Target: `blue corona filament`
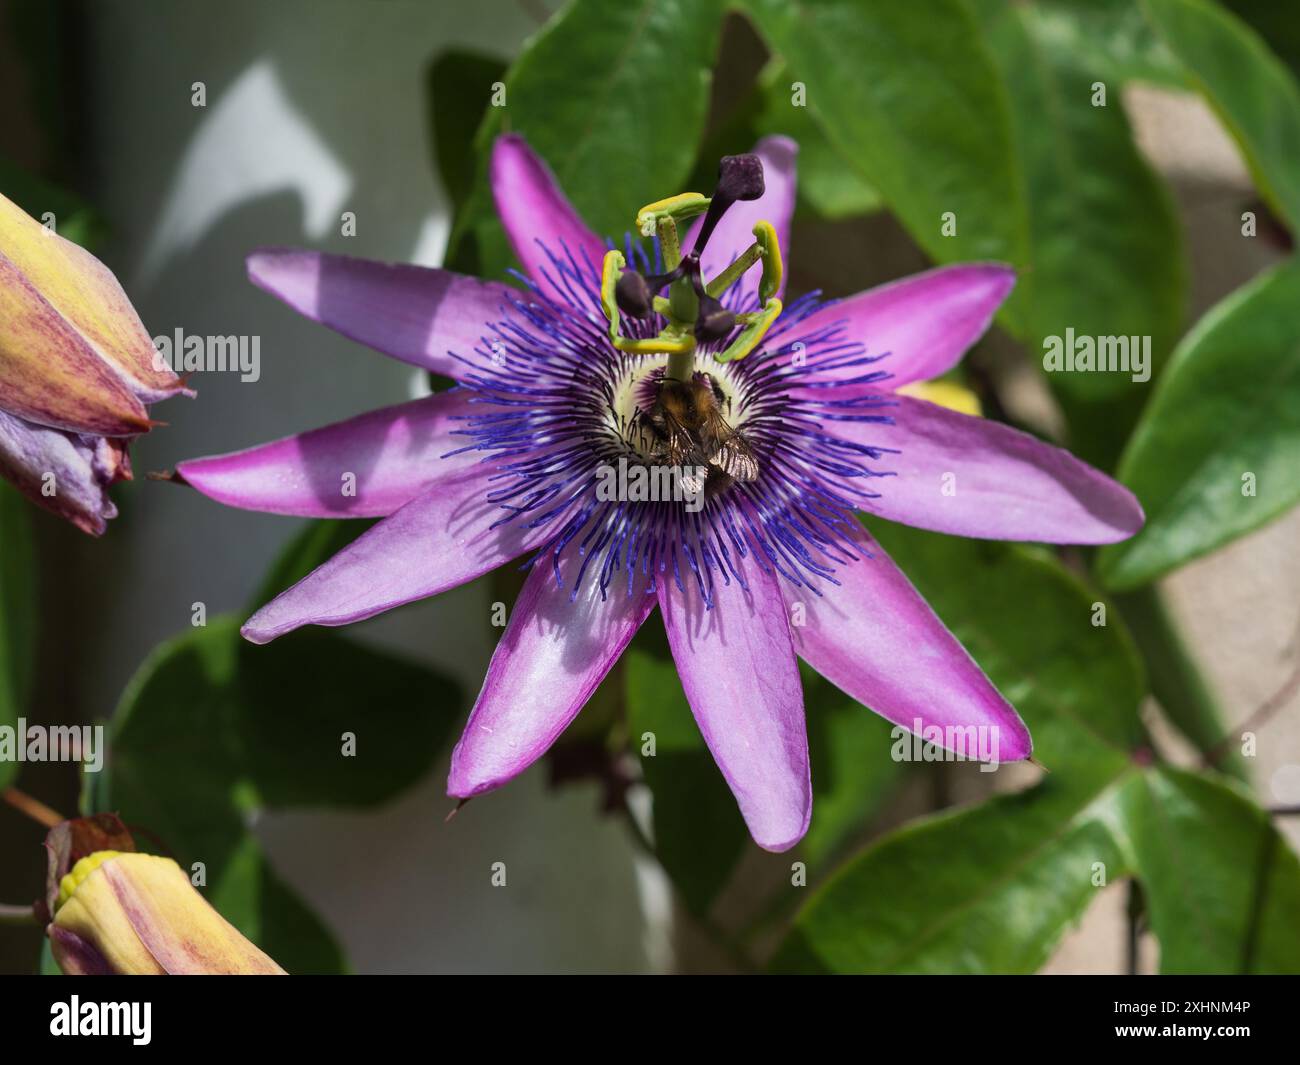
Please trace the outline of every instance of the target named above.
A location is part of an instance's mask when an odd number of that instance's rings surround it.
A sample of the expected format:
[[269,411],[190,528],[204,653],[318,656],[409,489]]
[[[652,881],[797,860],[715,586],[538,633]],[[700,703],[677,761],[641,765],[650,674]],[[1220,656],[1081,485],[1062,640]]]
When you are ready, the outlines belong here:
[[[503,306],[471,356],[454,355],[470,369],[461,386],[480,410],[461,418],[465,446],[452,453],[477,450],[496,470],[488,500],[503,512],[492,529],[511,524],[548,533],[523,568],[549,560],[558,586],[568,577],[573,598],[585,580],[597,580],[603,598],[620,582],[628,594],[653,592],[659,580],[673,580],[681,590],[696,589],[710,608],[720,587],[744,583],[732,560],[752,555],[760,567],[820,596],[822,582],[837,584],[835,569],[861,557],[856,511],[877,495],[872,479],[891,474],[874,466],[891,450],[843,441],[827,430],[839,421],[891,424],[893,400],[885,391],[854,395],[891,377],[877,366],[889,353],[869,354],[865,344],[848,338],[846,319],[808,329],[805,324],[813,312],[831,305],[811,293],[791,302],[756,351],[741,361],[714,364],[711,356],[731,339],[700,346],[697,367],[722,381],[732,401],[731,414],[761,465],[757,479],[724,487],[693,514],[679,502],[600,500],[596,490],[599,469],[620,459],[647,462],[622,432],[616,402],[640,369],[643,373],[655,357],[625,354],[612,346],[600,303],[599,266],[563,247],[546,248],[545,286],[518,276],[526,289]],[[654,337],[666,322],[654,313],[645,320],[622,316],[623,336]],[[624,242],[626,259],[646,270],[658,268],[657,241],[651,258],[629,235]],[[736,313],[757,309],[757,297],[737,286],[724,293],[723,304]]]

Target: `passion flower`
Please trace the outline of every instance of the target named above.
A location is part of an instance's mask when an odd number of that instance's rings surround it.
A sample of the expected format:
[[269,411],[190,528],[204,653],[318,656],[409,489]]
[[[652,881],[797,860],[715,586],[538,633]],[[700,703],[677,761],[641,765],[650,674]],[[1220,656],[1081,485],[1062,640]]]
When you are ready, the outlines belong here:
[[[1020,718],[860,524],[860,512],[965,536],[1091,545],[1124,539],[1142,525],[1142,512],[1130,492],[1064,451],[1003,425],[957,412],[898,391],[946,372],[984,331],[1015,280],[1009,267],[989,262],[945,267],[832,303],[810,295],[782,304],[795,182],[795,144],[772,137],[724,168],[716,196],[683,193],[640,210],[637,230],[656,239],[649,253],[629,237],[616,249],[591,233],[521,136],[496,141],[490,173],[497,209],[524,270],[517,288],[434,270],[293,250],[262,250],[249,258],[250,278],[307,316],[386,354],[459,381],[459,388],[245,451],[181,463],[177,477],[227,505],[291,515],[384,518],[355,542],[254,614],[242,632],[260,644],[306,624],[343,625],[454,587],[517,559],[529,571],[451,764],[448,793],[464,799],[499,786],[539,759],[574,718],[645,620],[659,609],[690,706],[757,843],[775,852],[803,837],[811,815],[809,760],[797,655],[859,701],[903,727],[960,736],[969,728],[992,730],[1001,761],[1028,758],[1032,742]],[[597,489],[620,462],[655,467],[684,458],[707,470],[703,499],[612,499]],[[678,224],[696,227],[679,242]]]

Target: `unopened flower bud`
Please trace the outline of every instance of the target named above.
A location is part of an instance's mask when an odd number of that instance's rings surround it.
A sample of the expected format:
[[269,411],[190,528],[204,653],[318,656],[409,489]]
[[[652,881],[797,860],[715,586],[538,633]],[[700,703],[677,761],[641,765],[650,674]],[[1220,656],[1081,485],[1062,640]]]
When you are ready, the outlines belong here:
[[106,844],[132,848],[130,834],[112,814],[64,822],[49,833],[46,844],[50,859],[45,909],[50,918],[47,930],[54,959],[66,975],[284,974],[278,965],[223,918],[192,885],[189,878],[172,859],[129,850],[99,849],[84,853],[90,847]]
[[93,255],[34,220],[15,204],[0,195],[0,409],[0,476],[11,481],[32,501],[55,512],[91,534],[101,534],[115,511],[106,491],[112,482],[131,477],[126,451],[130,440],[153,427],[146,405],[179,393],[191,394],[170,367],[165,364],[115,276]]

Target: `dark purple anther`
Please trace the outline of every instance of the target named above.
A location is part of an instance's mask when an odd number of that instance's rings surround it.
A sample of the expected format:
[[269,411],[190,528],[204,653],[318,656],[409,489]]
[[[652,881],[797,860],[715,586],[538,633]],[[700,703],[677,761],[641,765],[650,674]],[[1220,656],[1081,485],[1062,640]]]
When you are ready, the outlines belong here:
[[649,316],[653,308],[653,293],[647,280],[641,273],[631,270],[622,273],[615,285],[615,296],[617,304],[622,312],[634,318],[642,319]]
[[693,333],[699,342],[706,343],[719,341],[727,337],[735,327],[735,315],[715,298],[706,294],[700,297],[699,313]]
[[756,200],[764,194],[765,186],[762,162],[756,153],[722,157],[719,166],[719,179],[693,249],[696,256],[702,252],[718,222],[733,203],[742,200]]
[[[671,272],[655,275],[643,275],[634,270],[627,270],[622,273],[615,285],[615,299],[619,309],[633,318],[644,318],[649,316],[653,310],[653,297],[669,284],[688,272],[688,263],[685,261]],[[698,273],[698,262],[695,271]]]

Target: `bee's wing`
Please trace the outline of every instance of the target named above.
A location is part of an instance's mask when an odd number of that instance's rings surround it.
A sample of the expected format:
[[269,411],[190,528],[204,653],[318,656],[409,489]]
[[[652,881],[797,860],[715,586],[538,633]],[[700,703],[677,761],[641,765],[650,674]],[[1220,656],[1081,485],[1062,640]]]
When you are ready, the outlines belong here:
[[661,409],[663,442],[663,449],[670,465],[678,466],[695,465],[707,465],[709,461],[692,433],[666,409]]
[[705,422],[701,429],[700,437],[708,457],[708,462],[737,481],[751,481],[757,478],[759,471],[759,464],[750,446],[742,434],[732,428],[716,411]]

